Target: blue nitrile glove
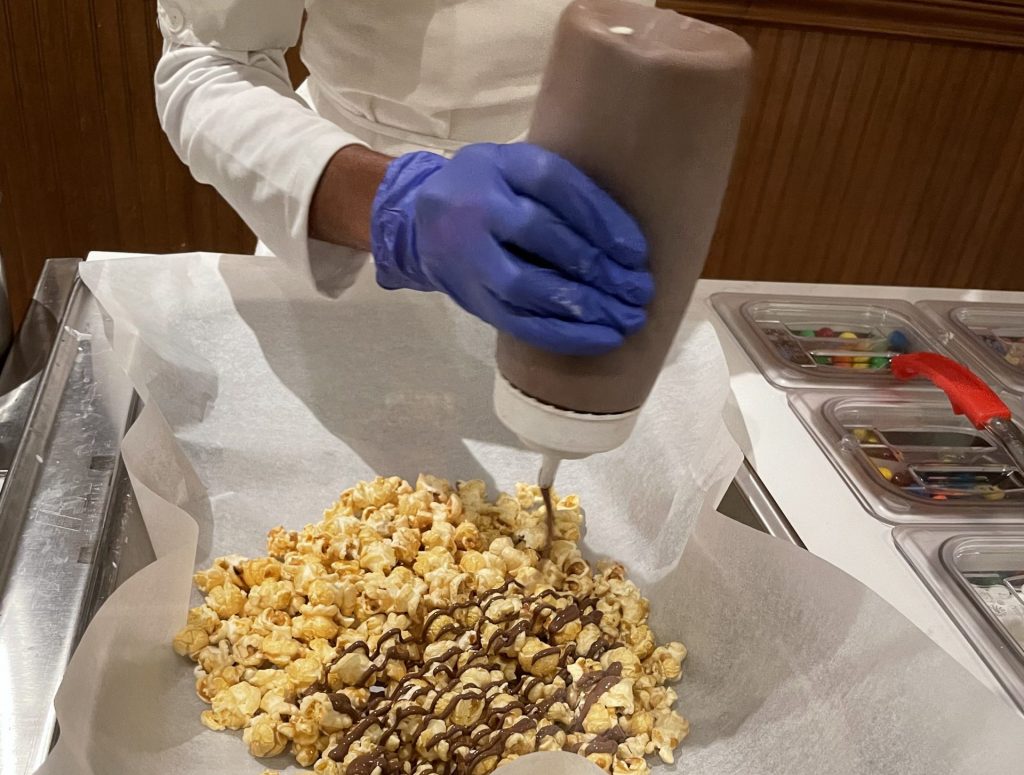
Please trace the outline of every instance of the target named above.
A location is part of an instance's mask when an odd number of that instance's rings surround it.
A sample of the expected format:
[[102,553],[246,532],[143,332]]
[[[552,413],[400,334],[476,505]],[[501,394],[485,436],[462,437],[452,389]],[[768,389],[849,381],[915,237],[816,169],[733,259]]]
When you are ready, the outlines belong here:
[[609,351],[644,325],[654,285],[646,268],[646,243],[635,221],[589,178],[563,158],[531,144],[474,144],[461,149],[451,160],[425,151],[403,155],[390,164],[372,206],[372,246],[381,287],[446,292],[458,305],[499,329],[540,348],[562,354],[589,355]]

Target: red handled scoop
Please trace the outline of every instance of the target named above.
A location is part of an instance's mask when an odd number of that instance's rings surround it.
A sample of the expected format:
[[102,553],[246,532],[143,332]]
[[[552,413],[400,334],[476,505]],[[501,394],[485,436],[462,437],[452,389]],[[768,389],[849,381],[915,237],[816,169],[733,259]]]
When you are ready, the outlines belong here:
[[1024,471],[1024,435],[1012,421],[1010,409],[983,380],[960,363],[931,351],[895,356],[891,361],[891,371],[898,379],[908,380],[918,376],[928,379],[946,394],[955,413],[967,417],[977,428],[990,431],[1003,446],[1016,464]]

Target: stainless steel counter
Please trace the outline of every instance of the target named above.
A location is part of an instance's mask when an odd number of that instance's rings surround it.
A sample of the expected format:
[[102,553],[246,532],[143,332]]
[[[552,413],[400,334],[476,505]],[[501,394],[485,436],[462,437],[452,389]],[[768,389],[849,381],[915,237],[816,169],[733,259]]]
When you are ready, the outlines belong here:
[[718,507],[720,513],[746,525],[793,544],[802,548],[806,548],[796,532],[749,462],[745,460]]
[[[21,441],[0,440],[0,450],[16,448],[0,498],[0,769],[3,775],[28,775],[42,763],[58,732],[52,703],[68,661],[89,620],[118,584],[154,559],[118,450],[120,441],[137,412],[138,402],[126,377],[113,361],[103,330],[103,315],[85,287],[75,281],[76,261],[49,266],[41,286],[43,300],[37,327],[54,341],[53,349],[26,349],[21,358],[28,378],[10,379],[11,390],[0,397],[0,407],[11,407],[10,421],[0,414],[0,428]],[[751,468],[744,465],[719,508],[730,517],[799,545],[799,539]]]
[[[119,580],[134,570],[120,562],[131,520],[131,501],[117,454],[132,402],[132,389],[108,352],[100,312],[83,285],[74,283],[44,370],[21,384],[12,405],[23,406],[31,398],[24,429],[0,497],[0,687],[0,725],[5,739],[0,750],[0,770],[5,773],[31,773],[44,759],[56,732],[52,701],[71,653],[92,613]],[[146,553],[133,547],[136,568],[147,562]],[[135,539],[144,538],[145,532],[134,531]],[[72,281],[78,269],[71,265]]]
[[26,424],[36,391],[44,370],[77,273],[79,259],[53,259],[46,263],[16,340],[7,354],[0,372],[0,484],[1,486],[12,464]]

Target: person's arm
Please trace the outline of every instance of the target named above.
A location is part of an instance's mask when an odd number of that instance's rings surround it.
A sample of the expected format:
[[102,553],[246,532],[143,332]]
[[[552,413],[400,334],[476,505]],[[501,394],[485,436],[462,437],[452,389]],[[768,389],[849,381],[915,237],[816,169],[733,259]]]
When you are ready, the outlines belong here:
[[373,248],[378,283],[385,288],[443,292],[475,316],[536,346],[568,354],[594,354],[616,347],[644,324],[653,288],[646,266],[646,244],[637,224],[598,186],[568,162],[536,146],[476,144],[461,149],[450,162],[437,154],[416,151],[393,160],[357,145],[355,138],[312,112],[290,87],[284,54],[298,36],[303,0],[159,0],[160,21],[167,43],[155,77],[161,122],[172,144],[198,180],[213,184],[274,253],[309,267],[319,290],[334,295],[354,278],[353,249]]
[[337,152],[326,167],[314,193],[309,214],[309,232],[311,237],[330,243],[349,246],[368,251],[372,245],[370,235],[372,206],[375,195],[393,158],[361,146],[350,145]]
[[[166,43],[154,77],[160,122],[172,146],[198,181],[213,185],[275,255],[309,267],[318,286],[327,293],[336,290],[339,272],[348,273],[333,263],[344,262],[351,252],[337,249],[319,240],[360,248],[367,247],[368,217],[375,171],[366,167],[364,150],[357,139],[316,114],[293,92],[283,53],[297,40],[303,7],[302,0],[248,0],[231,4],[160,0],[159,19]],[[318,189],[317,217],[311,220],[311,204]],[[350,166],[353,178],[351,188],[345,180]]]

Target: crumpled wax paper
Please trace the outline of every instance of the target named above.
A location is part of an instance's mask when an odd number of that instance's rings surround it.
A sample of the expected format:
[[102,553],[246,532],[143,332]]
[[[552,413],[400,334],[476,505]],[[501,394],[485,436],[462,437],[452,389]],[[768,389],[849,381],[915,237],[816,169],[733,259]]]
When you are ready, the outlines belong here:
[[[381,291],[366,270],[338,301],[319,297],[294,270],[273,259],[196,254],[116,260],[84,264],[81,275],[106,312],[113,349],[147,404],[122,449],[157,559],[125,583],[99,612],[74,656],[57,700],[61,737],[41,773],[48,775],[260,773],[266,766],[293,773],[285,758],[258,762],[248,755],[238,733],[214,733],[201,726],[190,662],[175,656],[169,644],[193,598],[190,573],[223,553],[263,554],[265,531],[280,523],[295,529],[315,520],[344,487],[377,474],[433,473],[451,479],[483,478],[493,493],[534,477],[538,462],[497,421],[491,408],[494,333],[437,294]],[[795,547],[731,522],[713,511],[741,458],[722,421],[729,383],[718,343],[708,324],[685,325],[630,442],[619,450],[562,466],[557,488],[582,495],[588,553],[621,559],[652,602],[652,622],[659,640],[681,639],[689,649],[678,707],[693,725],[674,765],[656,764],[656,773],[812,775],[1018,772],[1024,759],[1024,721],[886,603],[844,573]],[[504,769],[507,774],[596,772],[592,764],[570,754],[533,754]]]

